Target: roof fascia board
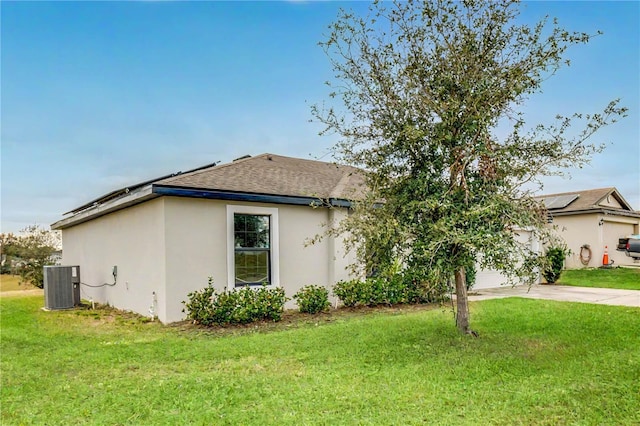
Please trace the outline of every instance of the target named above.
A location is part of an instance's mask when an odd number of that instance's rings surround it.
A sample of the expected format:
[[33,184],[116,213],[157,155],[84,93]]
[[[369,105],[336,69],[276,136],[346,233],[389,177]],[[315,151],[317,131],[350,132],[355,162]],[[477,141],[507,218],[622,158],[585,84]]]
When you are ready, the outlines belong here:
[[77,213],[70,217],[59,220],[51,225],[51,229],[55,230],[59,229],[63,229],[91,220],[109,213],[129,207],[157,197],[152,191],[152,185],[148,185],[128,193],[124,196],[110,200],[101,204],[96,203],[95,205]]
[[598,213],[602,214],[624,216],[632,217],[636,217],[640,218],[640,212],[629,211],[621,210],[616,210],[601,208],[596,208],[594,209],[586,209],[570,211],[557,211],[559,212],[549,211],[549,212],[553,217],[566,216],[584,214],[589,213],[598,214]]
[[168,178],[178,176],[184,172],[177,172],[175,173],[169,174],[156,178],[134,184],[112,191],[106,194],[68,212],[64,213],[64,215],[72,213],[75,214],[93,206],[97,204],[105,204],[113,199],[117,198],[124,194],[127,194],[152,183],[161,180]]
[[152,179],[141,182],[118,189],[117,189],[91,201],[68,212],[64,213],[64,215],[72,213],[74,214],[79,212],[96,204],[102,204],[107,202],[124,194],[126,194],[139,188],[158,181],[181,175],[200,171],[204,169],[215,167],[220,161],[205,165],[183,172],[181,171],[165,175]]
[[[224,200],[228,201],[257,202],[279,204],[314,206],[324,206],[324,201],[316,197],[306,197],[260,194],[229,192],[222,191],[172,187],[150,184],[143,188],[132,191],[127,194],[100,204],[96,204],[67,218],[62,219],[52,224],[51,228],[55,230],[67,228],[125,208],[161,196],[172,196]],[[339,199],[329,199],[329,205],[333,207],[351,207],[351,201]]]
[[332,207],[336,207],[351,208],[352,205],[351,201],[343,199],[335,198],[329,198],[329,203]]
[[[257,202],[279,204],[314,206],[321,206],[324,204],[322,199],[315,197],[307,197],[265,194],[235,192],[206,189],[200,189],[159,185],[152,185],[152,190],[154,194],[158,195],[224,200],[228,201]],[[340,207],[350,207],[351,203],[346,200],[334,199],[330,199],[330,205]]]

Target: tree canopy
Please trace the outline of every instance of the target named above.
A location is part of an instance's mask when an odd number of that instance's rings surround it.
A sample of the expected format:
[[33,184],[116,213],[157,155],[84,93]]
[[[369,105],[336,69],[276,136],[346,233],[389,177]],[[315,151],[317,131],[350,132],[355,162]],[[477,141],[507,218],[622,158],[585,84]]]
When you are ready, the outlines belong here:
[[614,122],[627,111],[614,100],[599,113],[556,116],[551,124],[527,125],[520,106],[533,94],[540,92],[544,81],[570,62],[563,58],[568,46],[587,43],[595,34],[567,32],[554,20],[545,19],[533,26],[518,23],[519,1],[438,1],[373,2],[366,17],[342,10],[322,45],[335,73],[328,102],[311,108],[315,118],[326,126],[323,133],[336,132],[341,139],[334,149],[335,159],[364,169],[369,190],[366,199],[357,201],[352,215],[331,231],[349,235],[348,243],[370,267],[386,269],[402,265],[404,276],[423,285],[445,289],[455,277],[458,329],[470,334],[465,276],[476,265],[502,271],[515,282],[534,282],[545,260],[539,251],[517,242],[518,231],[526,230],[543,243],[554,237],[546,226],[545,208],[533,199],[531,183],[538,183],[541,176],[561,173],[568,167],[581,167],[604,146],[587,140],[601,127]]
[[53,258],[54,253],[61,248],[61,237],[59,231],[51,231],[44,229],[37,225],[31,225],[20,231],[20,235],[15,235],[11,233],[5,234],[0,234],[0,251],[3,256],[3,273],[10,272],[19,274],[21,279],[21,283],[28,283],[37,287],[42,288],[44,284],[44,278],[43,267],[47,265],[53,265],[55,262]]

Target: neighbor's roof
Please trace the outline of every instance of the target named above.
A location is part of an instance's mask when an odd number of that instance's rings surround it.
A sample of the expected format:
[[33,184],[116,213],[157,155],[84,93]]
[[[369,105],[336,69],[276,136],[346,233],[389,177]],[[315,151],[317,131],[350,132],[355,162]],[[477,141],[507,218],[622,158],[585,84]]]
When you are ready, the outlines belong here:
[[219,165],[215,163],[185,172],[180,172],[128,186],[108,193],[67,213],[72,215],[51,225],[53,229],[63,229],[130,206],[161,196],[176,196],[248,202],[259,202],[300,205],[327,203],[336,206],[349,207],[351,200],[359,198],[363,195],[364,183],[364,173],[359,169],[349,166],[319,161],[294,158],[265,153],[254,157],[246,156],[229,163]]
[[599,212],[605,212],[630,216],[640,217],[640,212],[636,212],[614,186],[607,188],[603,188],[553,194],[543,195],[535,198],[544,203],[549,213],[555,216]]

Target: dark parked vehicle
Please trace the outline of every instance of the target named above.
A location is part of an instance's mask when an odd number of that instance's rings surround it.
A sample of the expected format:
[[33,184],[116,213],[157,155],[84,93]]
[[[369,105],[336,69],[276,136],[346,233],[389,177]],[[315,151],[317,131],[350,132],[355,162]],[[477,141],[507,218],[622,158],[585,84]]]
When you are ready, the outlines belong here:
[[624,251],[626,255],[631,257],[636,260],[640,260],[640,235],[633,235],[627,238],[620,238],[618,243],[617,250],[620,251]]

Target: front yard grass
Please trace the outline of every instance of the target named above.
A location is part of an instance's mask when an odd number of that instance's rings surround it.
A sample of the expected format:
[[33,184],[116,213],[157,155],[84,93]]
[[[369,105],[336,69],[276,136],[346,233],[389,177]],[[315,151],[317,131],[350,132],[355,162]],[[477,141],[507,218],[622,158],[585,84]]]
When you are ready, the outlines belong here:
[[0,274],[0,292],[12,291],[25,290],[35,289],[35,287],[29,284],[20,284],[20,277],[17,275]]
[[472,326],[481,336],[476,339],[456,333],[450,308],[366,310],[328,321],[322,314],[305,323],[247,327],[210,331],[188,325],[166,326],[107,310],[41,311],[42,297],[1,298],[1,424],[243,424],[247,425],[352,424],[515,424],[538,425],[586,424],[640,424],[640,309],[513,298],[472,303]]
[[561,285],[608,288],[635,290],[640,290],[640,268],[623,268],[622,267],[609,269],[591,268],[568,270],[563,271],[560,278],[556,284]]

